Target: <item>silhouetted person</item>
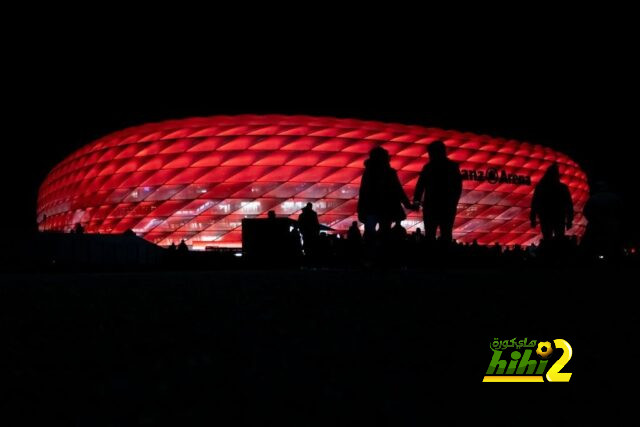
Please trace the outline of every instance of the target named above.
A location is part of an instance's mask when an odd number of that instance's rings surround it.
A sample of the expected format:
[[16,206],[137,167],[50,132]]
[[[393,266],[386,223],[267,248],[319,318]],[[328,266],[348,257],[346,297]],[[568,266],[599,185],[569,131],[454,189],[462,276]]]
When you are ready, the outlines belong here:
[[177,251],[182,253],[187,252],[189,251],[188,247],[186,244],[184,239],[183,238],[177,248]]
[[401,221],[407,217],[401,205],[409,209],[413,208],[403,189],[396,172],[391,166],[388,152],[379,146],[370,151],[369,157],[365,162],[365,168],[360,185],[358,204],[358,219],[365,224],[364,238],[371,240],[375,235],[377,225],[382,235],[387,235],[391,227],[392,222]]
[[603,255],[609,257],[614,257],[622,255],[623,247],[621,224],[621,219],[623,208],[621,198],[616,194],[610,191],[606,183],[601,181],[595,184],[591,195],[583,210],[585,217],[588,221],[587,227],[583,239],[583,246],[590,255]]
[[536,226],[536,219],[539,218],[543,239],[546,241],[563,238],[565,234],[565,227],[568,231],[572,226],[573,216],[573,205],[570,193],[568,187],[564,184],[560,182],[560,177],[558,165],[554,163],[548,169],[540,181],[536,186],[532,200],[531,206],[530,219],[532,228]]
[[458,164],[447,158],[445,144],[441,141],[434,141],[428,146],[429,161],[423,168],[419,176],[414,195],[414,204],[423,204],[423,216],[425,231],[425,238],[429,240],[435,240],[437,228],[440,228],[440,240],[447,243],[452,241],[452,232],[458,203],[462,190],[462,179]]
[[172,242],[170,246],[169,244],[168,250],[169,248],[169,251],[174,252],[178,249],[177,248],[174,242]]
[[83,234],[84,232],[84,228],[80,223],[76,223],[75,227],[74,228],[74,233],[77,234]]
[[303,239],[305,251],[313,251],[314,246],[316,245],[320,230],[320,226],[317,214],[313,209],[312,203],[307,203],[298,218],[298,227]]
[[268,211],[267,215],[269,219],[274,219],[276,218],[276,214],[275,211],[271,210],[269,211]]
[[354,241],[360,241],[362,237],[358,225],[357,221],[353,221],[347,233],[347,240]]

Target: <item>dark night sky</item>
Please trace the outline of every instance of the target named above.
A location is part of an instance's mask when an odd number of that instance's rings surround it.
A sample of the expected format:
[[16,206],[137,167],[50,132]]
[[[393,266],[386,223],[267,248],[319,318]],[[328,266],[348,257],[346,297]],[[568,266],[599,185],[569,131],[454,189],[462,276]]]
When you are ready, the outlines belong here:
[[69,46],[59,41],[41,45],[27,55],[21,53],[9,88],[12,105],[8,133],[3,141],[5,161],[3,182],[10,182],[7,196],[13,209],[4,209],[3,229],[11,233],[29,230],[35,223],[35,201],[38,186],[50,168],[75,149],[107,133],[131,125],[172,118],[221,114],[262,113],[307,114],[380,120],[464,130],[525,140],[559,149],[574,158],[592,178],[606,179],[627,201],[629,220],[637,210],[635,158],[637,101],[636,69],[626,45],[603,43],[596,37],[577,43],[554,43],[553,51],[530,41],[526,47],[486,50],[483,45],[468,46],[466,51],[452,50],[440,57],[419,44],[401,45],[319,40],[308,53],[277,44],[235,42],[222,48],[214,42],[200,50],[181,50],[172,45],[156,48],[135,44],[132,49],[108,43],[89,49],[80,45]]

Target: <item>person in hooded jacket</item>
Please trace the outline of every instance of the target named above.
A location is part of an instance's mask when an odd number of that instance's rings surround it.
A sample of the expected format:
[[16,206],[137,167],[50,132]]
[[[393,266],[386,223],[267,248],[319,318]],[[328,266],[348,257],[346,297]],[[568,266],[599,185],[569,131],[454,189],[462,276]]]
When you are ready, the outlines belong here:
[[359,220],[365,225],[364,239],[372,239],[376,234],[376,227],[381,235],[388,235],[392,223],[398,223],[406,218],[403,206],[408,209],[414,208],[402,187],[396,171],[391,167],[389,154],[383,147],[376,147],[370,151],[369,157],[365,162],[365,169],[361,181],[357,211]]

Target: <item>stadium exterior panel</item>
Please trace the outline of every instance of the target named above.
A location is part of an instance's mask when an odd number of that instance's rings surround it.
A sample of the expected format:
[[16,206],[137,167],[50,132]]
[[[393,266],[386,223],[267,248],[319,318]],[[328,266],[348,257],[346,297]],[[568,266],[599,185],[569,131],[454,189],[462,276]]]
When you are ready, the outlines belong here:
[[[368,121],[319,117],[270,115],[242,115],[181,119],[132,127],[105,136],[79,149],[53,168],[42,184],[38,196],[38,224],[40,230],[70,231],[80,223],[88,233],[121,233],[129,229],[148,240],[164,246],[184,240],[193,249],[241,246],[241,220],[250,217],[265,217],[269,210],[295,219],[306,202],[312,202],[322,223],[342,232],[357,218],[356,207],[360,180],[369,151],[377,145],[387,149],[407,195],[411,198],[420,171],[428,160],[427,146],[435,140],[444,140],[449,158],[459,163],[463,179],[463,193],[459,203],[453,235],[458,241],[484,244],[525,245],[539,241],[539,229],[532,229],[529,222],[530,203],[535,186],[552,162],[558,162],[562,180],[570,189],[576,215],[570,235],[582,236],[586,224],[582,211],[589,191],[585,173],[566,155],[539,145],[483,135],[416,126]],[[410,212],[403,224],[410,232],[423,226],[421,212]]]

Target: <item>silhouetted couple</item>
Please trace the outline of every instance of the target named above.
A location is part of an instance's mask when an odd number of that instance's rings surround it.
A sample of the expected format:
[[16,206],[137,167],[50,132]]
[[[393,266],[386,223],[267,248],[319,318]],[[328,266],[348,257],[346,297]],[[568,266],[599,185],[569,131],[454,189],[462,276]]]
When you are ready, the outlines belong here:
[[365,170],[362,177],[358,203],[358,218],[365,226],[365,239],[372,239],[376,234],[376,227],[383,236],[388,236],[393,222],[400,227],[400,222],[407,217],[403,208],[416,210],[422,204],[426,238],[434,240],[438,227],[440,231],[440,239],[445,242],[451,242],[452,232],[458,202],[462,188],[462,179],[457,164],[446,157],[445,145],[440,141],[435,141],[428,146],[429,160],[420,174],[414,195],[414,203],[410,202],[402,187],[396,171],[391,166],[388,152],[380,146],[372,149],[368,158],[365,162]]

